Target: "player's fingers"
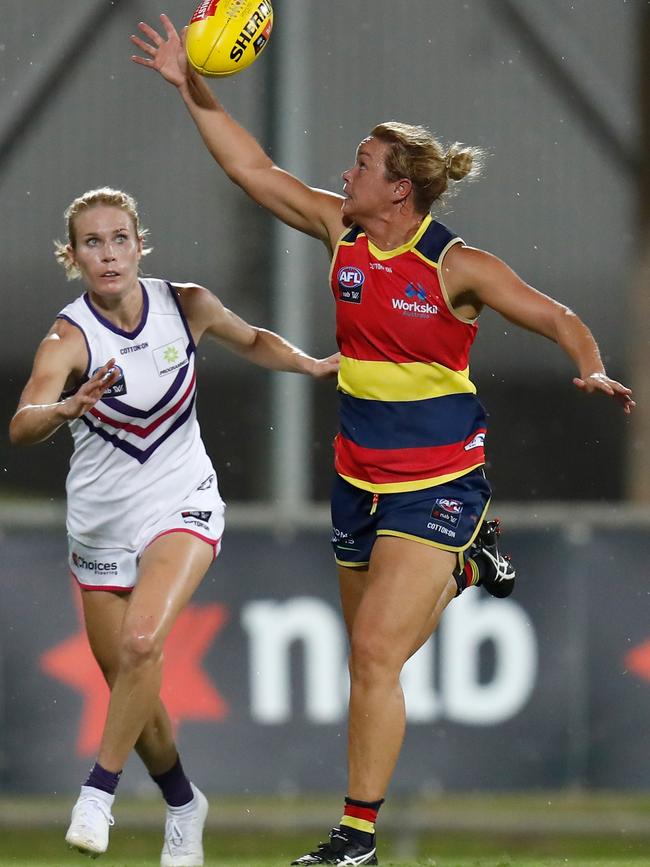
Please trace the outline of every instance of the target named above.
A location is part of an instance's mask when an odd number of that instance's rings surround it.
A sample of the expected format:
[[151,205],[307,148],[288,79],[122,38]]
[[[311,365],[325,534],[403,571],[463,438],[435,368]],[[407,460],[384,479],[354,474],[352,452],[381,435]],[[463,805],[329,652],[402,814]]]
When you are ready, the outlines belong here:
[[166,32],[169,37],[178,36],[177,32],[173,24],[170,19],[165,13],[160,13],[160,19]]
[[136,55],[132,55],[131,60],[136,63],[155,70],[154,61],[143,58]]
[[130,59],[134,62],[152,69],[155,69],[154,62],[155,61],[144,58],[137,55],[132,55]]
[[144,52],[152,56],[155,56],[157,52],[157,49],[136,35],[132,34],[130,37],[130,41],[139,49]]
[[156,30],[146,23],[142,21],[143,22],[139,22],[138,27],[156,46],[160,46],[163,42],[163,39]]
[[90,381],[95,380],[102,381],[107,379],[118,372],[117,368],[115,366],[115,358],[110,358],[106,363],[99,368],[97,370]]

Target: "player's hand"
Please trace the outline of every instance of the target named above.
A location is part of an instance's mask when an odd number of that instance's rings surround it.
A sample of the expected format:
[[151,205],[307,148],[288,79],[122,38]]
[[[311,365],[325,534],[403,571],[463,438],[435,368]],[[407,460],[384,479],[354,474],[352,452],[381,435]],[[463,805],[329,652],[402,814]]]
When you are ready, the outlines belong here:
[[632,390],[626,387],[620,383],[610,378],[604,373],[597,372],[589,375],[583,378],[577,377],[573,379],[573,383],[581,390],[589,394],[596,392],[602,392],[616,400],[622,407],[626,414],[630,414],[636,405],[635,401],[632,398]]
[[314,359],[312,368],[310,372],[311,376],[317,379],[328,379],[337,376],[340,365],[340,354],[338,352],[330,356],[322,359]]
[[149,57],[134,55],[130,58],[136,63],[159,72],[165,80],[178,87],[182,86],[188,79],[188,66],[184,43],[185,27],[181,37],[168,17],[163,13],[160,18],[166,37],[161,36],[155,29],[145,22],[139,22],[138,29],[146,36],[148,41],[136,35],[131,35],[130,40],[139,49]]
[[76,393],[62,402],[61,411],[67,420],[75,419],[92,409],[110,387],[116,382],[120,375],[120,371],[115,365],[115,359],[113,358],[100,368],[78,389]]

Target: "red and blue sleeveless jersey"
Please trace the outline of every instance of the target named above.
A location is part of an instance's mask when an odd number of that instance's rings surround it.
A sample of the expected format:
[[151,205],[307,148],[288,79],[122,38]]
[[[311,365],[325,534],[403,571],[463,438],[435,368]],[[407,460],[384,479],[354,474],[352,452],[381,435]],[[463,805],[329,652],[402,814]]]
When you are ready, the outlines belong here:
[[461,318],[453,311],[439,273],[447,249],[462,240],[428,215],[412,239],[395,250],[383,251],[375,247],[356,224],[341,237],[335,250],[330,275],[337,310],[337,339],[341,357],[338,385],[340,400],[340,429],[335,440],[335,470],[352,485],[376,493],[411,491],[442,484],[469,472],[485,463],[484,446],[486,431],[485,414],[469,376],[469,353],[478,329],[477,322]]

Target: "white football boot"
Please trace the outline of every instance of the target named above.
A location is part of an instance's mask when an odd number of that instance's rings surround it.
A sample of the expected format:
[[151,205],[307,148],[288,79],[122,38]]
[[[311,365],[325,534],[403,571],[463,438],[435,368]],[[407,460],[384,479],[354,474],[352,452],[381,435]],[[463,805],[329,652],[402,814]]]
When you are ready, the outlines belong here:
[[191,783],[194,799],[190,804],[181,808],[173,808],[167,807],[165,829],[165,837],[161,857],[161,867],[203,867],[204,859],[202,837],[208,810],[208,801],[201,791]]
[[65,837],[66,841],[70,847],[82,853],[94,858],[103,853],[107,850],[109,838],[109,828],[114,825],[114,820],[111,814],[111,807],[115,797],[91,787],[82,786],[80,795],[72,810],[71,817],[71,822]]

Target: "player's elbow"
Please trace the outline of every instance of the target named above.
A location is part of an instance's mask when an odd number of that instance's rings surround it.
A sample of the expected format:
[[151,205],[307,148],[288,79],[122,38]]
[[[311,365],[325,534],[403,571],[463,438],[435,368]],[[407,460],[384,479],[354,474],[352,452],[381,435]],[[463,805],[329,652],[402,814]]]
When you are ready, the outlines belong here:
[[9,425],[9,440],[12,445],[30,445],[39,442],[40,438],[30,425],[29,421],[24,412],[18,410],[14,415]]
[[18,416],[14,415],[9,425],[9,440],[12,445],[24,445],[29,443],[29,440]]

